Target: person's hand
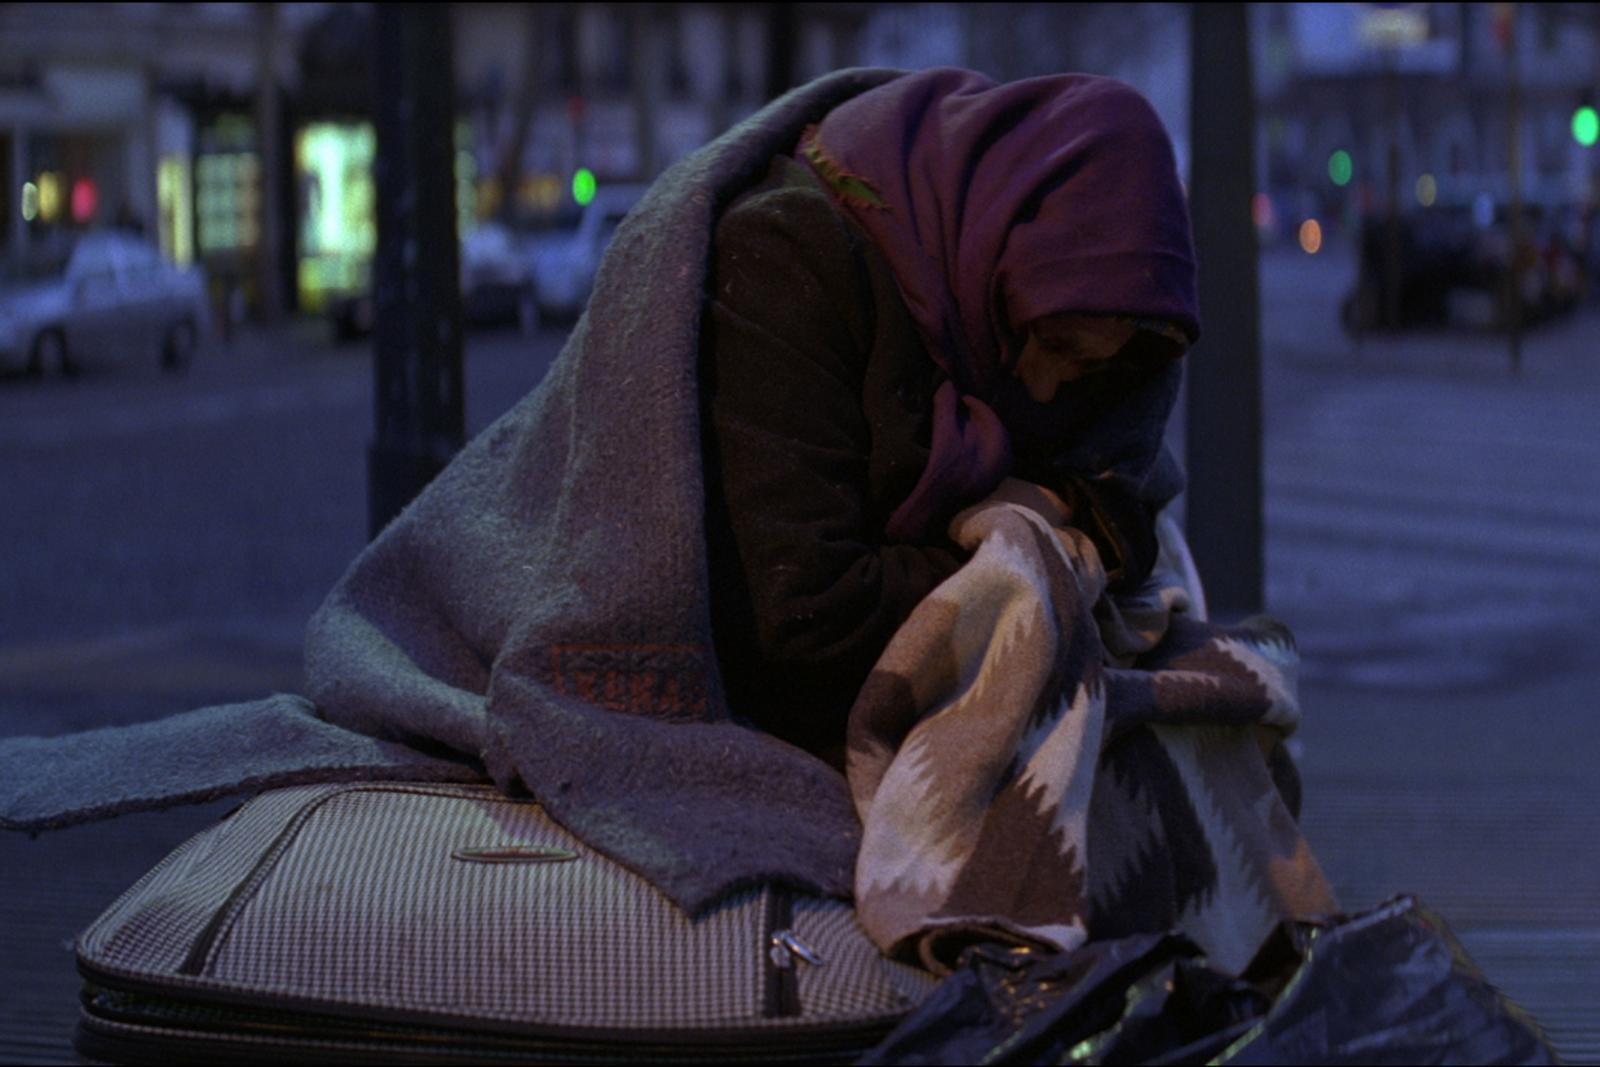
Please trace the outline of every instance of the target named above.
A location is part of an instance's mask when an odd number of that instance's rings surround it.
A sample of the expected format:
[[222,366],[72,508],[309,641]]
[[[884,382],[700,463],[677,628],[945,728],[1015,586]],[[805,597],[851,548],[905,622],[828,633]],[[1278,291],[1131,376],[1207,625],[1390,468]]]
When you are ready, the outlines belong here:
[[1058,494],[1042,485],[1008,476],[982,503],[1010,503],[1025,507],[1039,514],[1053,527],[1064,527],[1070,523],[1072,516],[1071,506]]
[[1048,524],[1073,567],[1081,591],[1089,604],[1096,602],[1104,592],[1107,584],[1107,575],[1096,546],[1089,536],[1075,526],[1070,504],[1049,488],[1017,478],[1008,477],[984,500],[956,516],[951,525],[950,537],[969,551],[974,551],[991,529],[991,521],[986,521],[985,512],[999,504],[1015,505],[1036,514]]

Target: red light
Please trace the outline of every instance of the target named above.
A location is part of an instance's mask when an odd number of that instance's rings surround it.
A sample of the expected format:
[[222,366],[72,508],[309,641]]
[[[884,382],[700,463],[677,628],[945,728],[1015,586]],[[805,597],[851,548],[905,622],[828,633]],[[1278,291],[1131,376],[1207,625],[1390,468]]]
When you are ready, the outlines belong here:
[[1258,192],[1252,197],[1251,206],[1252,218],[1255,225],[1258,229],[1267,230],[1272,228],[1275,223],[1275,212],[1270,198],[1265,192]]
[[1498,45],[1504,50],[1508,50],[1515,36],[1516,9],[1512,3],[1495,3],[1491,8],[1493,34]]
[[73,184],[70,197],[70,207],[73,220],[78,223],[86,223],[94,216],[98,201],[97,187],[90,178],[79,178]]
[[1307,254],[1316,254],[1322,248],[1323,238],[1320,223],[1315,219],[1309,218],[1303,221],[1299,230],[1299,241],[1302,248]]

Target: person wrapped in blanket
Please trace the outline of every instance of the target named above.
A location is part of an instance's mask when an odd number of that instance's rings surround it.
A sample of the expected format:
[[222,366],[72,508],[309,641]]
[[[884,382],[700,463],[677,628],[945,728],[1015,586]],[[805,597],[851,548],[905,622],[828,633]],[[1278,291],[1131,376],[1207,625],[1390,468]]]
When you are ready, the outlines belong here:
[[1114,592],[1136,588],[1156,557],[1155,516],[1183,487],[1182,474],[1162,441],[1187,345],[1198,336],[1195,265],[1187,210],[1168,137],[1152,108],[1134,89],[1108,78],[1066,74],[998,86],[978,73],[946,69],[904,76],[837,107],[723,213],[715,231],[711,296],[702,325],[710,557],[716,648],[731,702],[771,732],[839,764],[848,711],[879,654],[916,605],[964,561],[945,529],[952,515],[1017,478],[1055,493],[1098,550]]
[[[959,759],[919,754],[889,804],[911,815],[875,820],[878,783],[857,778],[861,720],[909,722],[937,708],[884,703],[880,657],[895,657],[893,641],[927,642],[907,619],[974,556],[952,540],[963,510],[987,501],[1020,504],[1092,549],[1106,596],[1090,592],[1108,666],[1134,667],[1134,657],[1113,655],[1121,601],[1159,602],[1157,515],[1183,487],[1181,470],[1162,442],[1188,346],[1199,334],[1191,226],[1169,139],[1148,101],[1110,78],[1066,74],[1001,85],[968,70],[939,69],[901,77],[834,108],[723,213],[716,227],[701,354],[711,607],[717,653],[731,708],[849,774],[867,835],[855,878],[863,923],[879,943],[945,970],[963,941],[1005,934],[1054,946],[1181,923],[1222,959],[1241,965],[1274,918],[1334,903],[1296,831],[1270,815],[1243,846],[1227,816],[1204,831],[1205,810],[1298,812],[1298,778],[1277,734],[1260,733],[1268,768],[1242,775],[1281,796],[1268,806],[1231,769],[1260,759],[1234,741],[1200,742],[1229,802],[1172,760],[1199,766],[1148,731],[1106,734],[1113,787],[1096,787],[1087,842],[1094,877],[1083,882],[1084,842],[1060,820],[1083,826],[1084,803],[1071,800],[1041,822],[1002,797],[1009,771],[987,793]],[[1134,687],[1189,687],[1200,726],[1241,712],[1205,672],[1228,659],[1231,637],[1201,650],[1188,663],[1172,660],[1162,682],[1145,673]],[[999,748],[969,755],[970,766],[1018,764],[1002,726],[932,728],[969,750],[985,732]],[[1063,616],[1042,641],[1098,650]],[[1058,795],[1076,771],[1060,764],[1028,788]],[[1216,871],[1247,852],[1230,901]],[[1098,692],[1098,672],[1047,699],[1060,710],[1079,684]],[[1094,732],[1069,762],[1092,774]],[[1070,898],[1097,885],[1093,917]],[[1225,665],[1254,690],[1253,666]],[[944,808],[931,824],[916,812],[925,801]],[[1275,622],[1265,644],[1289,639]],[[982,718],[1022,711],[989,707]]]

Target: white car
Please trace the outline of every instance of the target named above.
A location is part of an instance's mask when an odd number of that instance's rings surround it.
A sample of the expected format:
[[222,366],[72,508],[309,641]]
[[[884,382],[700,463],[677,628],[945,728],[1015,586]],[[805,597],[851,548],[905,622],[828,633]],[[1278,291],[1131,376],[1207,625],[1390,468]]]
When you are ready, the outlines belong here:
[[540,311],[555,315],[577,315],[588,300],[601,259],[617,226],[648,189],[644,184],[601,185],[590,204],[583,206],[575,229],[545,232],[532,240],[531,247]]
[[0,365],[36,374],[57,373],[70,375],[85,367],[159,359],[161,366],[174,372],[186,369],[209,322],[204,276],[198,268],[181,269],[164,261],[154,247],[134,234],[114,231],[95,231],[80,236],[62,268],[40,272],[28,279],[0,286]]
[[471,325],[514,323],[522,333],[533,333],[539,326],[538,298],[531,266],[521,253],[511,232],[500,224],[483,223],[461,240],[461,262],[463,317]]

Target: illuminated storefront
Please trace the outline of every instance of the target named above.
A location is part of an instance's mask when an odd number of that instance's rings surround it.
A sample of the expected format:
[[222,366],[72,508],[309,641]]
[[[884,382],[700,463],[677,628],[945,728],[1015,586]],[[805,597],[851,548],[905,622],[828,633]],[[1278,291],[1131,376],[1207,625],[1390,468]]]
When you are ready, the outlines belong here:
[[[371,262],[376,250],[376,205],[372,172],[377,147],[373,125],[367,122],[321,121],[306,124],[297,131],[294,146],[298,233],[297,285],[299,306],[304,311],[320,312],[332,297],[365,291],[369,282]],[[465,235],[477,225],[479,202],[477,180],[478,170],[468,123],[457,125],[454,163],[458,233]]]
[[[195,129],[195,151],[192,162],[192,245],[194,257],[205,270],[212,303],[223,323],[235,322],[257,304],[258,257],[261,247],[262,173],[253,120],[237,101],[219,109],[215,100],[202,103]],[[164,153],[157,161],[158,224],[166,225],[168,204],[173,205],[172,254],[175,260],[184,244],[183,227],[176,214],[185,197],[181,190],[183,162]],[[163,241],[168,236],[157,227]]]
[[195,162],[194,189],[197,246],[201,258],[233,260],[251,256],[259,242],[261,179],[259,159],[255,144],[254,125],[245,115],[223,114],[201,129],[201,150]]
[[162,254],[180,267],[186,267],[193,262],[195,253],[194,228],[194,203],[191,168],[188,156],[179,152],[161,156],[157,166],[158,236]]
[[315,122],[298,130],[294,147],[299,229],[297,279],[299,305],[303,311],[320,311],[330,296],[361,291],[366,287],[376,243],[375,192],[372,171],[376,145],[371,123]]

